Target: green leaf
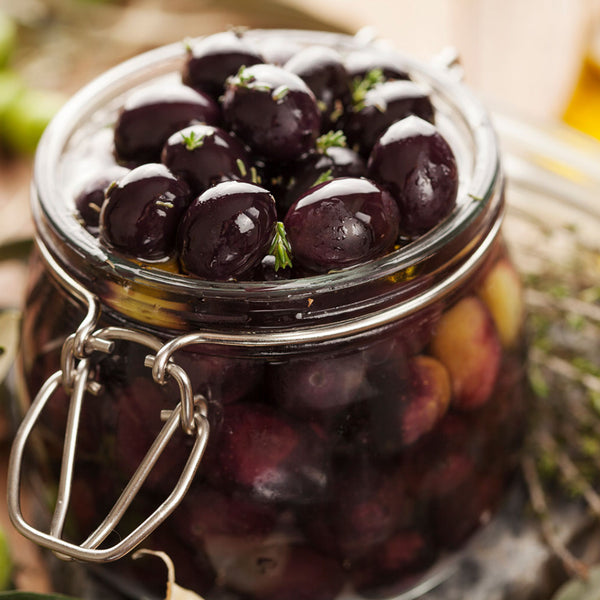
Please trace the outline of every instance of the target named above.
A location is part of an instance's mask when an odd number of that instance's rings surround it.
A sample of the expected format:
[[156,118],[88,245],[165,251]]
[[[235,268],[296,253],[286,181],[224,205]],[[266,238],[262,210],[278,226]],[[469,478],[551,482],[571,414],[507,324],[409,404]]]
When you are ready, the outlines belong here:
[[600,366],[596,364],[587,358],[582,356],[578,356],[573,358],[571,362],[573,366],[583,373],[592,375],[596,377],[600,377]]
[[316,145],[317,151],[323,154],[326,154],[327,149],[331,147],[346,147],[347,143],[346,136],[342,130],[338,130],[334,131],[332,130],[320,136],[316,141]]
[[251,179],[252,183],[256,184],[257,185],[261,185],[262,183],[261,177],[258,172],[255,166],[251,166],[250,169]]
[[366,93],[377,85],[385,81],[382,69],[376,68],[367,72],[364,78],[355,77],[352,83],[352,98],[354,109],[357,112],[364,108],[364,102],[366,95]]
[[468,193],[467,195],[472,199],[478,202],[482,202],[483,200],[483,198],[472,193]]
[[545,377],[539,367],[534,365],[529,368],[528,375],[529,381],[533,391],[538,397],[543,398],[547,398],[549,395],[550,389]]
[[332,169],[328,169],[319,175],[319,176],[312,185],[311,187],[314,187],[322,183],[329,181],[333,179],[332,173]]
[[17,44],[17,27],[14,21],[7,15],[3,12],[0,12],[0,68],[5,68],[9,62],[11,57],[13,54]]
[[13,565],[8,542],[5,532],[0,529],[0,589],[3,590],[9,587],[11,582]]
[[289,92],[289,87],[284,85],[278,87],[272,92],[271,96],[273,100],[278,101],[284,98]]
[[246,165],[245,164],[243,160],[239,158],[236,159],[236,164],[240,173],[242,177],[246,177],[247,173]]
[[277,222],[275,234],[269,249],[269,254],[275,256],[275,271],[277,271],[281,268],[292,267],[291,256],[291,246],[288,240],[284,225],[282,222]]
[[247,67],[245,65],[241,65],[237,73],[234,78],[233,83],[241,87],[248,87],[248,84],[255,80],[254,76],[246,74]]
[[193,130],[187,135],[181,132],[181,136],[184,142],[185,146],[188,151],[192,151],[202,146],[204,142],[205,134],[199,135]]
[[552,598],[552,600],[598,600],[600,597],[600,566],[593,566],[589,572],[589,576],[587,580],[577,578],[570,580],[562,586],[559,589]]

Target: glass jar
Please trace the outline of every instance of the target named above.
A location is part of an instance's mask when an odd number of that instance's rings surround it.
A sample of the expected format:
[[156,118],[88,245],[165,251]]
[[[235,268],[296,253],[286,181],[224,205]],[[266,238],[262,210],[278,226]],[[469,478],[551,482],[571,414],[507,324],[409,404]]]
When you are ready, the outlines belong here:
[[[503,179],[496,140],[485,110],[450,73],[373,46],[431,88],[439,127],[457,155],[460,177],[458,207],[446,221],[411,244],[369,263],[324,275],[274,282],[210,282],[173,273],[158,266],[142,265],[101,248],[76,219],[72,192],[77,174],[101,160],[106,131],[125,95],[134,87],[177,76],[185,52],[180,44],[152,51],[111,70],[78,93],[53,120],[37,150],[32,204],[37,236],[23,325],[21,360],[26,406],[38,395],[13,450],[10,505],[14,520],[21,454],[31,429],[35,435],[35,474],[44,498],[58,505],[49,536],[23,524],[19,514],[16,525],[34,540],[63,554],[100,562],[114,559],[137,543],[167,552],[174,562],[178,582],[208,598],[332,598],[363,596],[394,597],[414,585],[442,554],[461,545],[497,504],[516,463],[525,416],[523,309],[520,282],[502,241]],[[296,45],[323,43],[345,52],[363,48],[357,40],[331,33],[249,31],[259,45],[283,36]],[[123,559],[106,568],[150,588],[165,582],[153,563]],[[99,529],[80,554],[70,552],[100,526],[124,488],[128,508],[121,520]],[[142,484],[136,470],[164,426],[169,432],[158,441],[165,447]],[[160,506],[159,512],[132,542],[127,535]]]

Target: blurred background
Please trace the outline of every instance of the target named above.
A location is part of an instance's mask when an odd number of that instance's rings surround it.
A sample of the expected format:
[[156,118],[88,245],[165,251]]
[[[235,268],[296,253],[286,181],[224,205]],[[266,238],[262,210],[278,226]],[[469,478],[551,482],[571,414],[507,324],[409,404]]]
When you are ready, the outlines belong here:
[[13,215],[15,206],[27,205],[28,164],[43,126],[65,98],[96,75],[120,61],[149,48],[195,36],[218,31],[229,26],[310,28],[354,33],[365,28],[378,37],[389,40],[396,48],[428,61],[448,45],[458,50],[468,84],[472,86],[492,109],[514,113],[528,120],[552,121],[563,120],[600,138],[600,0],[418,0],[215,0],[0,0],[0,143],[3,149],[0,170],[0,223],[6,206],[12,215],[9,231],[0,232],[0,241],[28,227],[28,214],[22,219]]
[[[457,49],[466,81],[495,113],[515,115],[520,123],[553,128],[562,121],[600,140],[600,0],[171,0],[0,0],[0,261],[0,308],[20,306],[26,270],[22,259],[33,231],[29,213],[29,185],[33,153],[44,126],[67,97],[95,76],[124,59],[160,45],[218,31],[231,26],[314,29],[371,35],[387,40],[397,49],[429,61],[449,45]],[[16,560],[30,566],[19,586],[39,590],[48,588],[42,568],[36,567],[35,552],[18,540]],[[0,526],[6,517],[0,509]]]
[[[126,0],[0,0],[0,244],[29,237],[33,233],[28,210],[28,187],[34,150],[43,128],[65,99],[96,75],[124,59],[154,47],[234,26],[317,29],[372,35],[389,41],[396,48],[428,61],[450,46],[458,50],[466,82],[474,88],[492,110],[517,116],[529,124],[566,122],[600,139],[600,0],[326,0]],[[0,271],[0,307],[18,305],[22,268],[6,265]]]

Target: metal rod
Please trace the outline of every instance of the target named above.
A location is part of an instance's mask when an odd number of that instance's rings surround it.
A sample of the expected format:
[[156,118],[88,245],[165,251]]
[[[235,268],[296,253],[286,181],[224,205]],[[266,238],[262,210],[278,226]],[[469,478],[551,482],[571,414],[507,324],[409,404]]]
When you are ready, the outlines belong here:
[[7,502],[10,517],[16,529],[25,534],[37,533],[37,531],[30,527],[23,518],[21,509],[20,494],[21,470],[25,445],[40,415],[49,399],[62,382],[62,371],[57,371],[45,382],[23,419],[15,435],[9,459],[8,471]]
[[59,484],[56,504],[50,527],[50,534],[57,537],[61,536],[70,500],[75,460],[75,454],[81,411],[89,373],[89,359],[83,359],[78,365],[73,389],[69,406],[63,451]]
[[155,439],[147,453],[120,496],[107,516],[97,529],[80,545],[84,548],[96,548],[115,528],[139,491],[179,425],[179,417],[182,407],[178,405]]

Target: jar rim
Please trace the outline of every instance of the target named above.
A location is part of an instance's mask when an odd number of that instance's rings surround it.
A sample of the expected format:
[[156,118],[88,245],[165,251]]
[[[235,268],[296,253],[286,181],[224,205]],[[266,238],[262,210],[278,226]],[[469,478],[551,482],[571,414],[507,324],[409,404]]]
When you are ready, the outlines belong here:
[[209,281],[139,264],[99,245],[96,239],[79,224],[73,210],[65,210],[68,200],[60,186],[59,165],[77,125],[85,122],[102,107],[105,101],[114,99],[118,92],[123,93],[133,80],[139,83],[148,82],[159,74],[172,72],[184,57],[185,46],[178,42],[145,52],[110,69],[86,85],[69,100],[57,114],[44,132],[35,156],[32,198],[32,210],[38,233],[46,243],[47,227],[86,260],[113,277],[196,296],[205,293],[230,297],[258,297],[285,298],[291,294],[314,294],[351,287],[360,281],[361,285],[409,268],[441,250],[452,238],[469,227],[497,196],[494,192],[501,177],[498,142],[487,111],[473,93],[446,69],[423,63],[393,50],[372,44],[361,44],[356,37],[337,33],[295,30],[257,30],[249,30],[245,35],[262,40],[284,36],[300,43],[316,43],[352,50],[373,50],[392,57],[409,72],[419,77],[433,90],[433,94],[457,110],[473,142],[473,163],[467,180],[460,184],[456,209],[448,218],[432,230],[405,246],[383,256],[339,271],[288,280],[267,281]]

